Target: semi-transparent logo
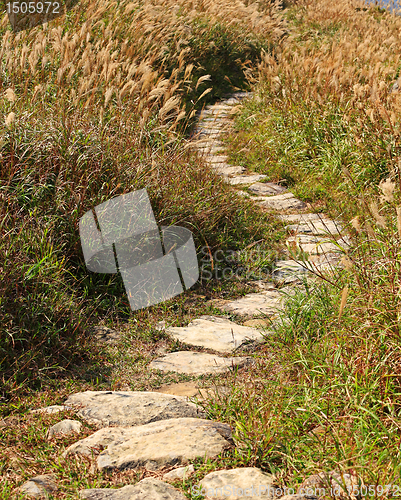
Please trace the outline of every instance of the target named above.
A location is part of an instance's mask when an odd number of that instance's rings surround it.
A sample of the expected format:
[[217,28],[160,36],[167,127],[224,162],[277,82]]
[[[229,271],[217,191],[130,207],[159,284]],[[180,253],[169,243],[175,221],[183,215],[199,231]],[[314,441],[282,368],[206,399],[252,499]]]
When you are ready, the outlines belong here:
[[183,227],[174,226],[158,228],[146,189],[142,189],[112,199],[95,207],[94,211],[88,211],[79,221],[80,238],[86,265],[89,270],[99,273],[121,273],[132,311],[162,302],[181,293],[195,284],[199,277],[199,271],[195,246],[191,232]]

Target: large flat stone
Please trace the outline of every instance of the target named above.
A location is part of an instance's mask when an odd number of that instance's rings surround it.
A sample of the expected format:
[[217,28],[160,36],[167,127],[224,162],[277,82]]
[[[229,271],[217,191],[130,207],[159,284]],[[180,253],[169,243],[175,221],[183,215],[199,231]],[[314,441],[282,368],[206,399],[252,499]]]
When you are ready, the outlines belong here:
[[267,177],[266,175],[260,174],[251,174],[247,175],[243,174],[245,175],[240,175],[233,177],[227,181],[232,185],[234,185],[251,184],[256,182]]
[[212,167],[218,174],[230,177],[230,176],[234,176],[243,173],[245,170],[245,168],[241,166],[232,166],[225,164],[213,164]]
[[233,351],[241,346],[244,342],[249,341],[259,342],[263,341],[263,337],[257,329],[236,324],[228,319],[211,316],[203,316],[194,320],[185,327],[171,327],[166,330],[173,338],[187,344],[212,349],[219,352],[228,353]]
[[299,223],[306,223],[310,221],[329,220],[323,214],[307,213],[303,212],[305,213],[287,214],[279,214],[278,217],[280,219],[284,222]]
[[287,238],[286,242],[293,251],[302,251],[312,255],[316,255],[324,253],[332,252],[336,252],[340,251],[337,245],[332,242],[327,240],[327,238],[318,238],[314,236],[302,234],[288,238]]
[[99,470],[128,469],[137,469],[143,467],[149,470],[156,470],[167,466],[184,465],[198,457],[211,458],[218,455],[225,449],[233,445],[230,425],[202,419],[190,418],[176,418],[134,427],[110,427],[101,429],[90,436],[71,445],[63,454],[65,458],[71,454],[89,456],[93,454],[96,458]]
[[247,467],[229,470],[221,470],[208,474],[201,480],[199,484],[193,487],[193,491],[195,494],[199,492],[205,495],[205,500],[221,500],[225,499],[234,500],[240,500],[251,497],[260,498],[266,500],[276,498],[276,488],[273,476],[257,468]]
[[342,229],[340,225],[329,219],[326,219],[322,221],[311,221],[304,223],[287,225],[286,228],[287,230],[299,233],[315,235],[322,235],[329,234],[337,236],[340,234]]
[[152,477],[148,477],[139,482],[135,485],[128,485],[118,489],[104,488],[98,488],[82,490],[79,493],[80,498],[88,500],[187,500],[183,493],[164,482]]
[[240,367],[249,362],[251,358],[241,357],[230,357],[226,358],[215,355],[198,352],[186,351],[181,351],[168,354],[151,362],[149,366],[152,369],[156,369],[165,372],[170,371],[183,374],[194,375],[213,374],[222,373],[227,371],[234,366]]
[[284,295],[277,290],[269,290],[258,293],[252,293],[236,300],[223,303],[221,306],[217,305],[215,306],[223,311],[235,313],[241,316],[250,317],[262,315],[272,316],[272,315],[277,314],[278,310],[282,308],[282,303]]
[[277,195],[281,193],[283,193],[287,191],[287,189],[277,184],[271,183],[261,183],[257,182],[249,187],[249,191],[257,195],[262,196]]
[[268,197],[263,201],[261,199],[258,203],[261,207],[271,209],[279,210],[300,209],[306,208],[306,204],[300,200],[294,197],[293,193],[286,193],[282,194]]
[[125,426],[140,425],[155,421],[181,417],[195,417],[199,415],[196,405],[187,401],[182,397],[153,392],[129,391],[121,391],[117,392],[107,391],[87,391],[74,394],[69,397],[66,402],[69,406],[73,405],[80,408],[77,413],[82,418],[89,423],[102,427],[112,425]]

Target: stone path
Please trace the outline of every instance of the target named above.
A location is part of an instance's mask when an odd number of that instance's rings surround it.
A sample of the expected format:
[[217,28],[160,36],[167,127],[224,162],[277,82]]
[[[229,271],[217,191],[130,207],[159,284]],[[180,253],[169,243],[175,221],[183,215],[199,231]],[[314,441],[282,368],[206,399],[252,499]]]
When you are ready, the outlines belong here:
[[[246,93],[235,93],[228,99],[207,107],[199,116],[198,126],[189,145],[197,151],[214,171],[237,190],[238,195],[248,197],[264,210],[275,211],[278,217],[285,223],[290,235],[286,241],[287,250],[283,252],[283,259],[276,262],[272,277],[291,285],[278,289],[274,283],[254,282],[260,290],[235,300],[214,300],[213,305],[220,310],[242,318],[243,325],[215,316],[200,316],[186,326],[167,328],[166,332],[183,345],[183,349],[157,358],[150,363],[149,369],[199,376],[219,373],[238,368],[252,362],[252,357],[235,355],[242,346],[255,347],[267,337],[270,321],[283,306],[286,295],[294,291],[294,283],[311,272],[290,258],[294,252],[307,252],[310,256],[309,269],[332,269],[339,264],[339,248],[348,246],[349,240],[341,237],[339,224],[321,215],[306,212],[307,205],[282,186],[267,181],[266,175],[245,171],[244,167],[229,165],[220,139],[230,128],[233,117]],[[34,411],[54,413],[67,409],[73,410],[79,418],[96,426],[98,430],[86,438],[78,440],[64,451],[63,456],[67,459],[72,455],[93,457],[99,470],[145,469],[149,471],[158,471],[166,467],[173,470],[162,475],[163,480],[148,477],[134,485],[129,485],[119,489],[99,488],[82,490],[79,497],[92,500],[185,500],[183,493],[168,483],[194,474],[194,467],[188,463],[198,457],[213,458],[234,445],[229,424],[211,421],[185,396],[202,395],[195,382],[184,382],[163,387],[154,392],[122,391],[88,391],[71,395],[62,406],[52,406]],[[311,492],[286,495],[277,489],[274,477],[255,467],[215,471],[205,476],[195,488],[194,495],[202,493],[205,499],[239,499],[245,496],[254,496],[265,499],[281,498],[287,500],[318,500]],[[21,491],[41,499],[58,488],[52,475],[34,477],[21,487]],[[78,436],[81,430],[81,422],[74,420],[63,420],[48,430],[48,440],[73,433]],[[111,343],[115,342],[115,331],[108,329],[97,331],[98,338]],[[322,477],[313,476],[304,481],[304,485],[321,484]],[[334,236],[338,242],[329,241],[328,236]],[[338,478],[338,473],[332,470],[331,477]],[[185,345],[189,347],[196,350],[185,350]],[[199,352],[200,348],[212,352]]]

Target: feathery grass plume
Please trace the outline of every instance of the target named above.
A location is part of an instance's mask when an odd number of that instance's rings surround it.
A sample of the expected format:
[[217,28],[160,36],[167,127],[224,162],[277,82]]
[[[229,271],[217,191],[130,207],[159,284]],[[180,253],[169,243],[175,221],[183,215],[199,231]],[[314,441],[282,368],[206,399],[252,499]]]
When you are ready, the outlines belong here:
[[380,215],[377,204],[375,201],[372,201],[369,206],[370,206],[370,209],[379,227],[386,229],[386,225],[385,218],[381,215]]
[[397,206],[396,208],[397,218],[397,225],[398,235],[401,241],[401,206]]
[[7,127],[11,127],[15,120],[15,114],[14,112],[10,112],[5,119],[5,123]]
[[344,308],[345,307],[348,295],[349,287],[347,284],[342,290],[341,299],[339,311],[338,319],[342,319],[341,318]]
[[12,88],[8,88],[5,92],[5,96],[7,99],[9,101],[14,103],[16,99],[16,96],[14,90]]
[[359,216],[356,216],[350,221],[352,226],[356,231],[358,234],[361,230],[361,227],[359,219]]
[[341,258],[340,262],[342,263],[347,271],[351,271],[353,267],[353,262],[347,255],[343,255]]
[[380,181],[379,186],[383,194],[381,197],[381,201],[385,201],[390,202],[394,201],[394,195],[393,195],[395,187],[395,183],[390,179],[392,178],[388,178]]

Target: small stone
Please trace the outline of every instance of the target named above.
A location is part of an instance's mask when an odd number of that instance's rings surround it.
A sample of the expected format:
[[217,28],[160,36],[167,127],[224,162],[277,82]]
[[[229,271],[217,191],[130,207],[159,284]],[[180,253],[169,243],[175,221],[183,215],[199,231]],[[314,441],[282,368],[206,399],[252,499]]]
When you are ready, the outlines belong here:
[[224,311],[234,313],[243,316],[250,317],[265,314],[263,315],[271,316],[278,313],[278,309],[282,309],[282,303],[284,296],[279,290],[269,290],[258,293],[252,293],[236,300],[224,303],[222,306],[216,305],[216,307]]
[[232,178],[228,179],[228,182],[232,185],[247,184],[251,184],[256,182],[267,177],[266,175],[258,174],[251,174],[247,175],[239,175]]
[[72,408],[71,406],[63,405],[52,405],[47,407],[31,410],[31,413],[41,413],[54,414],[63,411],[71,410]]
[[190,375],[214,374],[226,372],[233,367],[241,367],[250,362],[252,358],[240,357],[232,357],[226,358],[215,355],[198,352],[186,351],[181,351],[168,354],[151,362],[149,366],[152,369],[156,369],[165,372],[170,371]]
[[[342,474],[336,471],[331,471],[327,473],[323,472],[311,476],[301,483],[298,489],[298,494],[302,494],[315,495],[321,497],[325,496],[325,492],[332,491],[335,498],[346,499],[350,498],[356,500],[357,496],[352,493],[354,487],[360,489],[361,485],[359,485],[358,476],[345,473]],[[349,490],[350,495],[347,494]]]
[[194,466],[191,463],[191,465],[174,469],[171,471],[163,475],[163,479],[169,481],[173,481],[177,479],[179,479],[185,481],[191,474],[195,472]]
[[160,420],[181,417],[195,417],[201,414],[195,405],[178,396],[175,396],[153,392],[137,391],[121,391],[117,392],[109,391],[87,391],[71,395],[66,402],[79,408],[77,414],[83,419],[89,423],[102,427],[113,425],[125,426],[140,425]]
[[74,420],[65,419],[49,428],[47,435],[47,439],[51,439],[55,436],[62,436],[70,434],[75,433],[79,434],[81,430],[81,426],[82,426],[81,422]]
[[95,337],[98,342],[108,344],[116,344],[120,339],[120,334],[116,331],[107,327],[103,326],[98,326],[94,328],[93,332]]
[[177,340],[184,343],[196,346],[203,347],[224,353],[229,353],[240,347],[246,341],[263,342],[263,337],[259,331],[255,329],[237,324],[227,319],[214,316],[206,316],[206,315],[194,320],[185,327],[172,327],[167,329],[167,333]]
[[110,427],[101,429],[90,436],[73,444],[63,453],[64,457],[74,454],[88,456],[97,455],[97,465],[99,470],[119,470],[143,468],[154,471],[164,467],[179,465],[187,465],[189,460],[194,460],[199,457],[206,459],[216,456],[234,444],[232,438],[230,425],[208,420],[192,418],[178,418],[155,422],[144,425],[132,427]]
[[286,193],[282,194],[268,197],[267,196],[265,201],[259,201],[258,203],[261,207],[271,209],[279,210],[300,209],[306,208],[306,204],[300,200],[294,197],[293,193]]
[[267,500],[275,497],[276,488],[273,476],[264,472],[257,468],[249,467],[229,470],[222,470],[211,473],[207,475],[200,481],[199,486],[195,486],[199,492],[205,495],[205,500],[221,500],[225,499],[236,500],[241,500],[245,497],[255,497]]
[[80,497],[87,500],[186,500],[186,497],[178,490],[174,488],[169,484],[152,477],[149,477],[142,480],[135,485],[128,485],[118,489],[100,488],[81,490],[79,493]]
[[276,195],[284,192],[288,190],[287,189],[277,184],[271,183],[259,183],[259,182],[252,185],[248,188],[251,192],[256,194],[260,196],[272,195]]
[[47,498],[49,493],[54,493],[57,489],[55,481],[56,479],[54,475],[50,474],[45,474],[47,475],[42,475],[31,478],[31,479],[23,484],[19,489],[20,492],[32,497],[37,498]]

